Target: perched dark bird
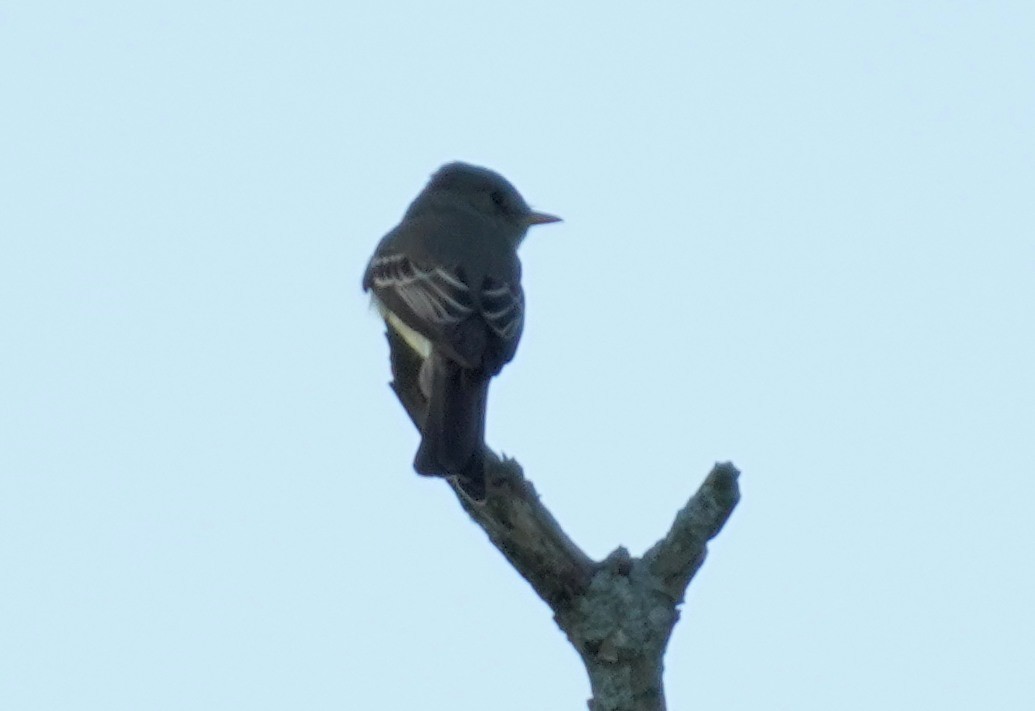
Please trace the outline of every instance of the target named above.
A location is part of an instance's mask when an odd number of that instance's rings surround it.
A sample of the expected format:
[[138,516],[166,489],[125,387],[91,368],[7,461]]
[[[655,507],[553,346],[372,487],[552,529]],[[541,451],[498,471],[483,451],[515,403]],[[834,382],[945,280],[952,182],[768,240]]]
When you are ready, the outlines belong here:
[[523,330],[524,302],[517,248],[531,225],[560,221],[558,217],[532,210],[513,186],[499,174],[487,169],[457,162],[440,167],[406,211],[401,222],[381,240],[364,273],[363,286],[386,321],[423,360],[418,382],[429,403],[413,468],[423,475],[454,477],[471,499],[484,500],[485,492],[483,450],[488,383],[515,354]]

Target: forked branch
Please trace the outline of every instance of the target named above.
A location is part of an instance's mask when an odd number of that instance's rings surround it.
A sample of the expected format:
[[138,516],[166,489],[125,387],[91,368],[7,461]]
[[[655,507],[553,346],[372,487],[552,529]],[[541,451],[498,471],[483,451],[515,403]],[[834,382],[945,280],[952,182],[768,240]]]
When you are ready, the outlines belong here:
[[[589,674],[593,696],[589,703],[590,711],[662,711],[665,707],[662,678],[663,658],[686,588],[707,555],[707,542],[718,534],[739,501],[738,471],[731,463],[717,464],[677,516],[668,533],[640,558],[633,557],[621,546],[600,562],[593,561],[564,533],[514,459],[501,459],[486,448],[487,500],[482,504],[471,502],[453,482],[459,503],[524,579],[553,610],[555,619],[582,658]],[[418,385],[419,358],[390,328],[388,333],[393,375],[392,388],[414,423],[420,429],[427,403]]]

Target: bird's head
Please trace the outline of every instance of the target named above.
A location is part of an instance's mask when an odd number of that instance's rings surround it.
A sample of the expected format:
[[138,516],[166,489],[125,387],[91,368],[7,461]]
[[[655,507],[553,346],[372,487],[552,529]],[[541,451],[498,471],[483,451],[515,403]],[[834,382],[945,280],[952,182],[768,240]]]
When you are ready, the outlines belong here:
[[513,185],[502,176],[492,170],[460,162],[453,162],[443,166],[433,174],[428,184],[411,206],[410,212],[421,208],[425,202],[441,205],[445,203],[478,213],[512,229],[517,242],[521,240],[530,226],[561,221],[559,217],[532,209]]

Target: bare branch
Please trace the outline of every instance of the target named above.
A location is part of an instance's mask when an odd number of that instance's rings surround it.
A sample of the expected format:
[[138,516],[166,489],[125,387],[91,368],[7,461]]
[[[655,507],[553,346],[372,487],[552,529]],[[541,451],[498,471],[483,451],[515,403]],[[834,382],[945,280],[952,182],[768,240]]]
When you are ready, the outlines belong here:
[[717,535],[730,516],[740,497],[738,483],[739,471],[730,463],[717,463],[697,492],[677,515],[673,524],[667,535],[644,554],[643,559],[650,573],[675,602],[681,602],[686,588],[693,576],[703,563],[707,553],[707,542]]
[[[719,532],[739,500],[738,471],[732,464],[716,464],[704,483],[677,516],[669,532],[641,558],[634,558],[621,546],[602,562],[594,562],[567,536],[545,506],[515,460],[500,458],[485,448],[487,496],[484,504],[474,503],[451,481],[461,505],[512,565],[552,609],[556,620],[584,661],[594,695],[589,704],[591,711],[665,711],[665,701],[662,680],[662,660],[686,587],[705,559],[707,542]],[[427,405],[418,383],[421,358],[390,328],[387,334],[390,347],[394,392],[420,431]]]
[[487,450],[486,469],[489,496],[484,504],[473,503],[453,484],[463,508],[484,530],[492,542],[545,602],[555,609],[583,593],[589,584],[595,571],[595,564],[565,533],[541,501],[532,483],[524,478],[519,464],[513,459],[501,460]]

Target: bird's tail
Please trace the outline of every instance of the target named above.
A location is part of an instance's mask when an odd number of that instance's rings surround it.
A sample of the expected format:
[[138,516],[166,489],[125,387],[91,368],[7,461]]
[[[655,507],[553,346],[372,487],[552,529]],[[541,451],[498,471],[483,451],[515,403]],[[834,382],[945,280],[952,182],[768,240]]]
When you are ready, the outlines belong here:
[[474,500],[484,501],[486,491],[483,450],[487,399],[489,383],[488,375],[463,368],[453,361],[433,352],[424,366],[430,368],[430,390],[421,443],[414,461],[414,468],[419,474],[448,477],[455,476],[463,491]]

